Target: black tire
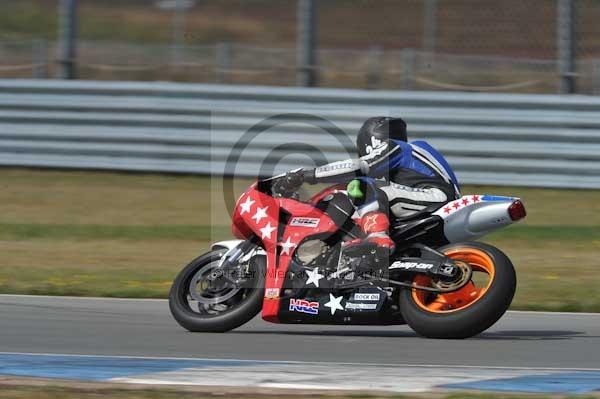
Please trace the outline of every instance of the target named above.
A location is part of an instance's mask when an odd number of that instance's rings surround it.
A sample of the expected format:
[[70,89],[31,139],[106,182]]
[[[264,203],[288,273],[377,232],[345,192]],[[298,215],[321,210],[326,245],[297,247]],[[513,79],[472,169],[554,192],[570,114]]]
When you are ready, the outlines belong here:
[[264,285],[266,261],[264,256],[256,256],[251,260],[255,273],[254,288],[250,289],[241,303],[237,304],[234,308],[218,315],[205,315],[192,311],[188,304],[187,298],[188,286],[191,279],[200,268],[220,258],[227,250],[221,249],[209,252],[195,259],[182,270],[176,278],[171,288],[169,296],[169,307],[174,318],[184,328],[192,332],[225,332],[236,328],[246,323],[256,316],[261,311],[264,292]]
[[403,316],[408,325],[420,335],[428,338],[461,339],[472,337],[486,330],[499,320],[509,307],[512,301],[516,288],[516,276],[514,267],[508,257],[500,250],[490,245],[477,242],[468,242],[448,245],[439,249],[440,253],[455,248],[472,248],[480,250],[489,256],[494,263],[495,275],[490,286],[483,296],[466,308],[444,313],[436,313],[425,310],[416,303],[410,289],[404,289],[400,295],[400,308]]

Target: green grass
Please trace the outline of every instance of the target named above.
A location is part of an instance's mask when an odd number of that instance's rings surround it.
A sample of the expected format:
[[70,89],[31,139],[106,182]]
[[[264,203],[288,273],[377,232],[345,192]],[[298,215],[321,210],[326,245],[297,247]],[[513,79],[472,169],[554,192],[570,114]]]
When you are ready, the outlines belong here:
[[57,8],[48,3],[43,3],[39,1],[25,0],[17,1],[3,1],[0,7],[0,39],[43,38],[50,39],[54,38],[58,29]]
[[37,239],[45,239],[62,240],[66,239],[81,240],[131,240],[136,241],[161,239],[206,241],[220,237],[226,237],[230,230],[228,227],[221,226],[189,225],[152,225],[148,226],[122,225],[82,225],[72,224],[68,225],[50,224],[0,224],[0,240],[10,240],[19,241]]
[[[180,269],[192,259],[208,249],[212,241],[231,238],[227,206],[222,197],[222,181],[204,177],[86,172],[39,171],[16,169],[0,169],[0,202],[4,208],[0,218],[0,293],[105,296],[166,297],[172,280]],[[483,239],[505,251],[515,264],[519,281],[513,309],[600,312],[600,274],[598,270],[600,247],[600,191],[552,190],[515,187],[471,187],[463,188],[464,193],[483,193],[520,196],[524,201],[529,212],[525,221],[497,232]],[[234,182],[235,198],[248,186],[249,181],[239,180]]]
[[496,232],[488,237],[496,239],[538,241],[547,240],[578,241],[596,240],[600,240],[600,226],[571,226],[567,225],[563,226],[542,226],[516,225],[509,228]]
[[396,394],[381,395],[364,393],[356,394],[342,394],[338,392],[331,392],[324,394],[309,394],[300,392],[291,394],[275,392],[268,394],[255,393],[246,391],[242,392],[238,390],[234,393],[229,393],[225,390],[214,388],[213,392],[203,392],[194,387],[164,388],[151,388],[130,386],[118,384],[107,384],[51,382],[46,385],[41,385],[39,381],[34,385],[11,383],[4,383],[0,382],[0,399],[96,399],[100,398],[115,399],[210,399],[218,398],[223,399],[233,398],[254,399],[276,398],[295,399],[376,399],[380,398],[401,399],[539,399],[589,399],[598,398],[598,396],[577,395],[573,396],[561,395],[550,395],[497,393],[428,393],[400,395]]

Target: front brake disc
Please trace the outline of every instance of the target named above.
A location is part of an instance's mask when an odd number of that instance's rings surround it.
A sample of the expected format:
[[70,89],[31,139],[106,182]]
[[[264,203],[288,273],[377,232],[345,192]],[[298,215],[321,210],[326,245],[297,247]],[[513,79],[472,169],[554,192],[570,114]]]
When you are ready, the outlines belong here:
[[189,284],[188,292],[193,299],[200,303],[207,304],[216,304],[223,303],[237,294],[241,288],[232,286],[222,277],[215,279],[210,279],[212,271],[215,267],[213,262],[203,267],[195,273]]

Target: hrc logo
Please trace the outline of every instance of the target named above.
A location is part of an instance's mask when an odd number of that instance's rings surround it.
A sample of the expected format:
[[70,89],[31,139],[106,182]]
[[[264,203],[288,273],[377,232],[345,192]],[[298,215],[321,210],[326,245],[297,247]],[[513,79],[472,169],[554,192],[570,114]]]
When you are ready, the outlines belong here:
[[319,302],[310,302],[306,300],[302,299],[295,299],[291,298],[289,306],[289,311],[294,312],[292,311],[298,312],[316,315],[319,310]]

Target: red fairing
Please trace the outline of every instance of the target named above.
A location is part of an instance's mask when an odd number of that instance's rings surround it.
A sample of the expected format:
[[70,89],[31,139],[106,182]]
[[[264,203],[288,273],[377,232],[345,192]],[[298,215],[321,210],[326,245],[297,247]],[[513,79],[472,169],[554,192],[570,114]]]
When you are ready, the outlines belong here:
[[[290,199],[280,198],[275,199],[258,191],[255,185],[245,193],[238,200],[233,216],[233,230],[238,238],[248,238],[252,232],[263,242],[263,247],[267,253],[267,271],[265,285],[265,296],[263,304],[262,318],[271,322],[278,322],[278,315],[280,303],[280,295],[291,258],[297,246],[305,237],[327,232],[332,233],[338,229],[331,219],[325,214],[311,205]],[[281,241],[277,241],[279,225],[278,221],[280,208],[290,214],[289,221],[282,234]]]
[[241,195],[236,204],[232,218],[232,232],[234,236],[240,239],[247,239],[254,231],[257,235],[258,233],[252,229],[256,224],[251,222],[256,221],[261,222],[266,219],[261,217],[262,215],[262,211],[254,220],[252,217],[258,210],[258,208],[264,209],[266,203],[270,204],[271,206],[270,212],[276,214],[277,216],[278,210],[273,208],[278,206],[273,198],[262,193],[256,189],[257,184],[255,182],[247,191]]
[[262,193],[256,189],[256,184],[255,184],[238,199],[232,218],[232,229],[236,237],[243,239],[248,237],[253,233],[263,240],[264,245],[276,245],[279,205],[277,200],[272,197]]
[[[282,238],[278,245],[280,249],[279,251],[278,264],[274,270],[271,266],[275,262],[269,262],[269,253],[268,260],[268,271],[266,281],[266,293],[279,293],[283,285],[291,258],[299,244],[307,237],[322,233],[332,233],[337,231],[337,227],[331,219],[320,210],[313,207],[313,205],[303,203],[289,199],[279,199],[280,207],[284,209],[291,215],[283,233]],[[262,316],[264,320],[272,322],[277,322],[280,303],[279,298],[271,298],[267,294],[263,303]]]

